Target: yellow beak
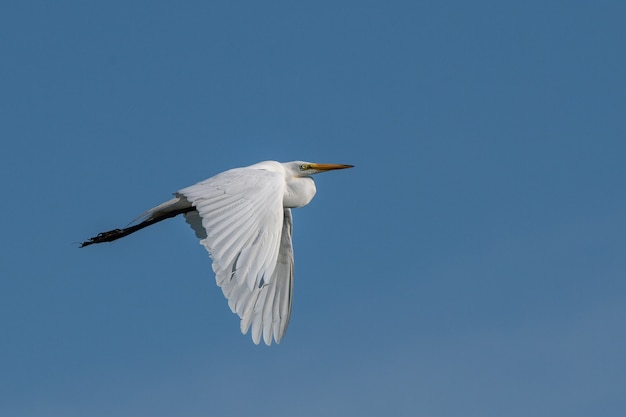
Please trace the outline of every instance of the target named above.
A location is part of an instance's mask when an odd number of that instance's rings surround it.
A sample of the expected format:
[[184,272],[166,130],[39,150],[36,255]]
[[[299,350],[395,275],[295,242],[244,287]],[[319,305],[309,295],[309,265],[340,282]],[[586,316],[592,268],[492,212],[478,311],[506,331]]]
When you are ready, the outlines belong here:
[[353,166],[354,165],[336,164],[327,164],[311,163],[310,166],[313,169],[321,171],[327,171],[341,169],[352,168]]

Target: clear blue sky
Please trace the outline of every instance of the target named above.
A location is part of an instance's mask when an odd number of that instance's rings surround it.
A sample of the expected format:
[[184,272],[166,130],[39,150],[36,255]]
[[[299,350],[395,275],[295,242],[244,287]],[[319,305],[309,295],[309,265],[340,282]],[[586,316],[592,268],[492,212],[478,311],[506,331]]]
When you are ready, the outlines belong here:
[[[352,1],[149,1],[24,1],[0,5],[0,168],[4,197],[1,220],[0,332],[0,417],[238,416],[577,417],[626,415],[626,4],[622,1]],[[80,249],[76,243],[101,231],[122,226],[178,189],[227,169],[269,159],[346,163],[356,168],[317,176],[318,194],[310,205],[294,212],[295,278],[294,308],[289,330],[281,345],[257,346],[239,332],[239,324],[216,285],[208,256],[182,219],[172,219],[117,242]]]

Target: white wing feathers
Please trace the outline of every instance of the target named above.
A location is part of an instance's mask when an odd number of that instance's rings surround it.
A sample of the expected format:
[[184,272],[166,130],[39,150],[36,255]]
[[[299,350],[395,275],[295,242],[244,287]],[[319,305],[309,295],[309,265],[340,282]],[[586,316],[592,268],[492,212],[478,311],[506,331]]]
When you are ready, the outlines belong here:
[[292,228],[292,218],[290,209],[284,209],[284,217],[280,249],[275,269],[270,283],[259,289],[253,296],[257,297],[254,303],[249,303],[242,317],[241,330],[245,335],[252,323],[252,337],[256,344],[260,340],[261,332],[267,345],[271,344],[272,332],[277,343],[281,340],[287,329],[289,321],[291,309],[293,277],[293,254],[291,238]]
[[291,294],[293,270],[293,254],[291,240],[292,223],[290,209],[283,209],[283,197],[286,183],[282,174],[265,170],[246,168],[238,168],[223,173],[197,184],[179,191],[176,195],[189,201],[197,210],[185,214],[186,219],[211,255],[217,284],[221,287],[232,311],[238,314],[241,319],[241,329],[244,334],[251,328],[253,341],[258,344],[262,334],[265,343],[270,346],[272,338],[278,343],[284,335],[288,324],[291,307]]

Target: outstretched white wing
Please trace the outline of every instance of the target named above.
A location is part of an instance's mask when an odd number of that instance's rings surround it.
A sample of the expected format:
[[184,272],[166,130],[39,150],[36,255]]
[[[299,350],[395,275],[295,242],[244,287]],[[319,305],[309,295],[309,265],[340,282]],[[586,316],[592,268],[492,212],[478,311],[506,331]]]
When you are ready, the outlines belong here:
[[285,180],[281,173],[248,167],[230,170],[178,192],[177,196],[186,198],[198,211],[186,213],[186,219],[211,255],[217,284],[221,287],[232,311],[238,314],[241,319],[241,330],[245,335],[251,326],[253,341],[258,344],[262,335],[266,344],[271,345],[272,335],[277,343],[286,331],[291,308],[291,294],[293,267],[293,255],[291,241],[291,214],[289,209],[283,209],[283,197],[285,189]]

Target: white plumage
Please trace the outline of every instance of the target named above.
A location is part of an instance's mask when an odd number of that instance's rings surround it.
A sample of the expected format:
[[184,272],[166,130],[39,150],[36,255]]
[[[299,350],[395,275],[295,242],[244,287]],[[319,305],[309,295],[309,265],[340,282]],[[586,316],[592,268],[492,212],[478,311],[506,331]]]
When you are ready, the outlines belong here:
[[115,240],[167,218],[182,214],[211,256],[217,284],[222,290],[232,311],[241,317],[241,330],[245,335],[251,328],[252,340],[258,345],[262,336],[265,344],[270,345],[273,338],[278,344],[285,334],[290,319],[293,280],[292,218],[290,209],[303,206],[310,202],[316,191],[315,184],[310,176],[320,172],[351,167],[350,165],[320,164],[298,161],[286,163],[267,161],[246,167],[233,169],[176,192],[174,198],[144,213],[134,226],[102,233],[84,242],[82,246]]

